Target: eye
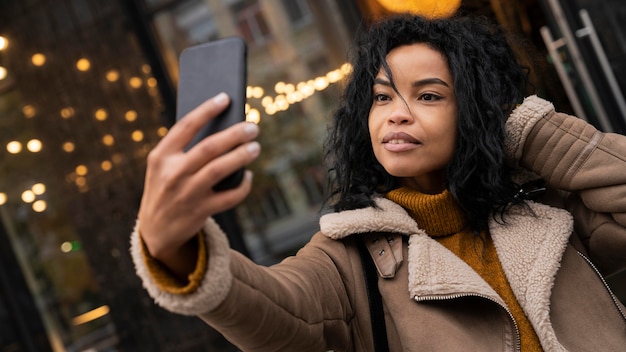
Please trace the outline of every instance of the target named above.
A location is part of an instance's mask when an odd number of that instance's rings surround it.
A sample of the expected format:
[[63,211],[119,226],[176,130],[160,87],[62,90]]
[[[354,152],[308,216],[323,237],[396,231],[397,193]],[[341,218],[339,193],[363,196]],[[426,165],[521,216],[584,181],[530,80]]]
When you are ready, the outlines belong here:
[[377,102],[385,102],[390,100],[390,98],[388,95],[380,93],[376,94],[374,94],[374,101]]
[[420,100],[429,101],[437,101],[442,99],[442,97],[438,95],[430,93],[423,93],[419,98]]

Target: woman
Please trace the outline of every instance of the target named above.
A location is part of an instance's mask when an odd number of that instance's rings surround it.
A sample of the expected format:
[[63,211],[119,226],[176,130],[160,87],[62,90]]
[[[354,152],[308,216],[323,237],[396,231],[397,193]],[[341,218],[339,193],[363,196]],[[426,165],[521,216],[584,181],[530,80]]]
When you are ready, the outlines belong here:
[[[197,129],[226,107],[229,101],[222,95],[210,100],[181,120],[149,155],[144,195],[131,249],[140,278],[157,303],[174,312],[199,316],[244,351],[374,351],[374,336],[386,335],[390,351],[553,351],[620,350],[626,346],[626,311],[605,285],[599,273],[607,275],[626,269],[626,137],[602,133],[580,119],[555,112],[552,104],[533,95],[522,101],[525,72],[517,63],[503,36],[479,20],[463,18],[433,20],[401,15],[373,25],[358,46],[353,64],[354,70],[334,119],[326,150],[333,183],[329,203],[337,211],[320,218],[320,230],[297,255],[271,267],[261,267],[228,248],[226,237],[209,216],[239,204],[250,190],[250,175],[234,190],[216,193],[210,189],[222,177],[252,161],[259,153],[256,126],[244,123],[207,139],[186,154],[182,150]],[[364,243],[375,265],[384,312],[383,327],[373,331],[360,247]],[[542,178],[548,190],[535,201],[529,199],[536,192]],[[219,156],[239,144],[235,151]]]

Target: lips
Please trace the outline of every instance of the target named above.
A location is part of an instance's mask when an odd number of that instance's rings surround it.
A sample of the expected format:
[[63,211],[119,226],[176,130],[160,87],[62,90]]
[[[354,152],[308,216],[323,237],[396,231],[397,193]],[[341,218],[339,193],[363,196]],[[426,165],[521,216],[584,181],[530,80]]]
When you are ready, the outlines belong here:
[[406,133],[402,132],[388,132],[384,137],[382,141],[382,143],[397,144],[404,144],[408,143],[413,144],[418,144],[420,143],[417,139]]
[[419,140],[408,134],[403,132],[388,132],[383,138],[382,143],[385,149],[391,152],[405,152],[417,148],[421,144]]

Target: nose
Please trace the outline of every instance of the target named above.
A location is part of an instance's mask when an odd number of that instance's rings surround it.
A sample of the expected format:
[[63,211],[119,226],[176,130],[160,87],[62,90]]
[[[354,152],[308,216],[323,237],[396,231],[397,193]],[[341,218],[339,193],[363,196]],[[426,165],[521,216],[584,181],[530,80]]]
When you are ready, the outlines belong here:
[[389,124],[410,124],[414,122],[414,117],[412,112],[407,104],[404,100],[400,99],[396,99],[393,104],[393,108],[389,115],[387,120]]

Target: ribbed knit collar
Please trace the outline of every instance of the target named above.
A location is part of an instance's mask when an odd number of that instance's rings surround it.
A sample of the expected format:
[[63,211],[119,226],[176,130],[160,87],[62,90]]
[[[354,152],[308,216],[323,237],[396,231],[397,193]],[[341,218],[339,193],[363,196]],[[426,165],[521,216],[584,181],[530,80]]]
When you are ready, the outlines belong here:
[[402,187],[391,191],[386,194],[386,198],[400,205],[408,211],[412,218],[416,220],[418,226],[431,236],[443,236],[457,233],[463,230],[465,225],[464,215],[449,191],[445,190],[441,193],[432,195],[419,192],[406,187]]

